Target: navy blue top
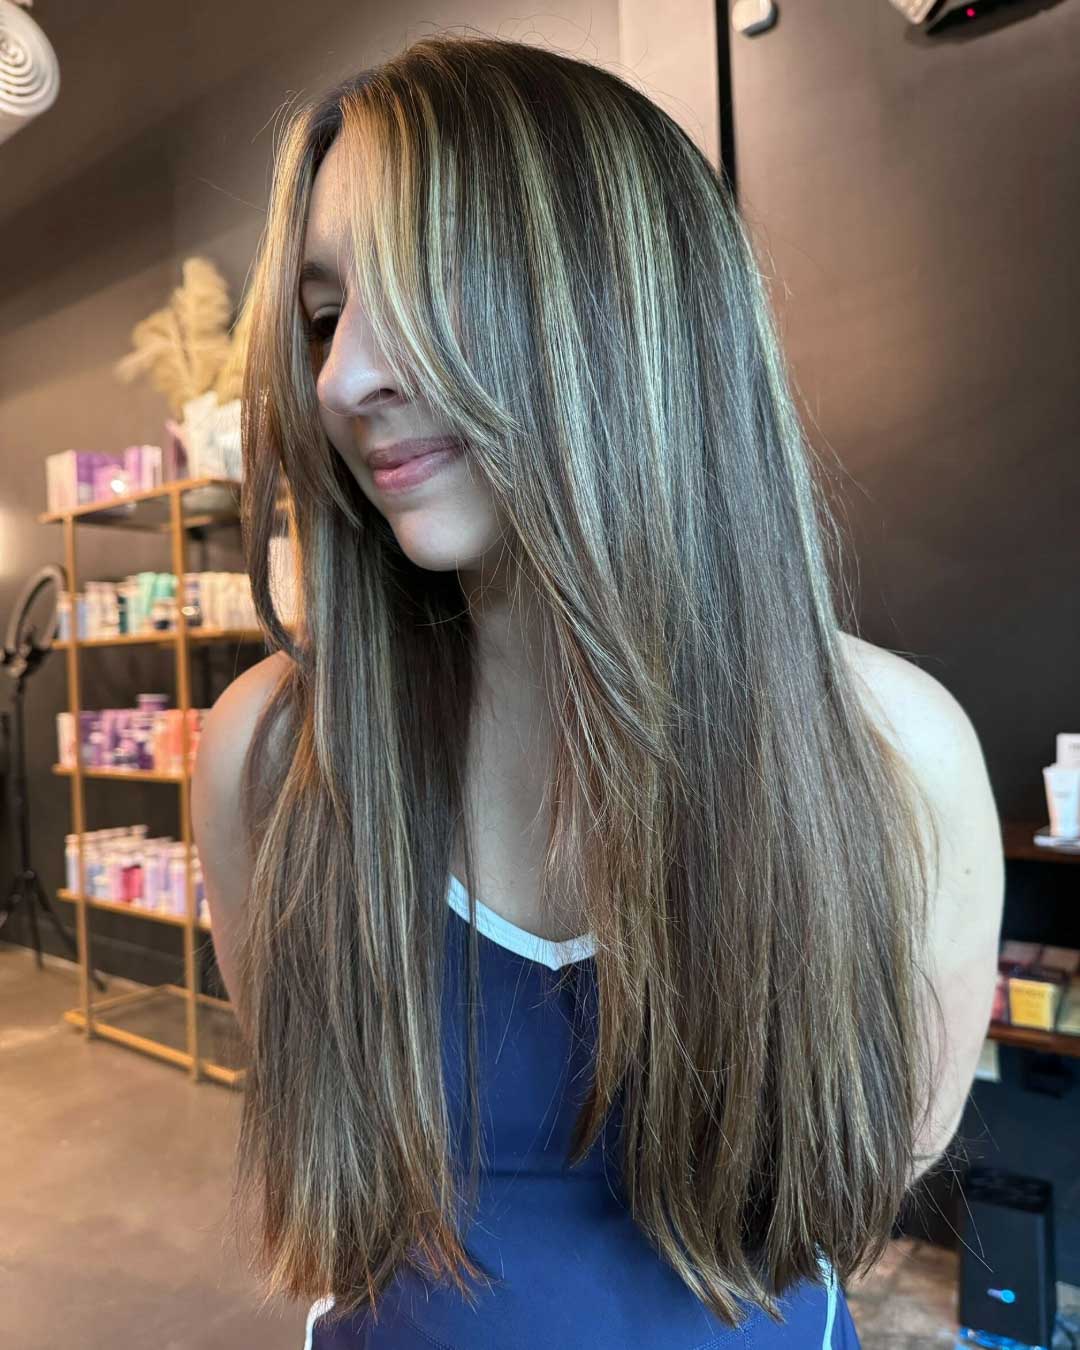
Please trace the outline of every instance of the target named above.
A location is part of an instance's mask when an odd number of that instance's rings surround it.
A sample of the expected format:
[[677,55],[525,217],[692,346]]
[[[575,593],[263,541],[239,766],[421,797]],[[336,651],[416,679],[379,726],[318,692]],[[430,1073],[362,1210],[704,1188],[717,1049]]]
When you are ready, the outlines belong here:
[[[317,1301],[309,1313],[305,1350],[539,1350],[577,1346],[594,1350],[709,1350],[713,1347],[751,1347],[755,1350],[858,1350],[859,1343],[844,1296],[828,1263],[822,1261],[822,1280],[798,1285],[779,1300],[786,1322],[778,1327],[761,1309],[745,1304],[747,1316],[739,1328],[728,1327],[694,1296],[632,1221],[619,1193],[616,1112],[586,1158],[573,1170],[566,1164],[571,1131],[588,1086],[596,1000],[592,938],[587,936],[560,943],[539,939],[476,902],[481,996],[478,1072],[482,1169],[477,1210],[464,1239],[468,1253],[495,1282],[476,1286],[477,1304],[471,1308],[452,1287],[435,1285],[411,1270],[400,1273],[379,1301],[377,1321],[369,1310],[335,1321],[331,1299]],[[454,876],[447,895],[452,911],[448,932],[443,1054],[447,1101],[459,1151],[466,1145],[463,961],[468,921],[468,895]]]

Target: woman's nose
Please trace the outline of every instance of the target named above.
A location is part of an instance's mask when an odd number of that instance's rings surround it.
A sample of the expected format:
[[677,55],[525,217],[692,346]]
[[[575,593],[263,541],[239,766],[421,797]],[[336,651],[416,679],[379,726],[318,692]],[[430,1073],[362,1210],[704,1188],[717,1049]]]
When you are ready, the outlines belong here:
[[370,325],[347,306],[338,319],[329,349],[317,379],[317,394],[320,404],[333,414],[347,418],[360,416],[398,396],[398,389],[391,373],[380,359],[373,340]]

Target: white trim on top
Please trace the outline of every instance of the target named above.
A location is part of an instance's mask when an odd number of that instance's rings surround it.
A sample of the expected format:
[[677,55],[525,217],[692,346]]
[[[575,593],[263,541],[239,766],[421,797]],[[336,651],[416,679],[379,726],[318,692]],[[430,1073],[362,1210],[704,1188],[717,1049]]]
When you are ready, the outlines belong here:
[[[544,965],[554,970],[595,955],[595,942],[592,935],[588,934],[558,942],[540,937],[517,926],[477,899],[475,903],[477,931],[497,944],[527,959]],[[458,915],[468,922],[470,917],[468,892],[459,879],[451,873],[447,896],[448,902]]]
[[309,1309],[306,1320],[304,1350],[312,1350],[314,1327],[316,1320],[332,1309],[335,1301],[332,1294],[313,1302]]
[[819,1266],[825,1277],[827,1293],[826,1324],[822,1344],[822,1350],[832,1350],[832,1332],[836,1314],[837,1302],[837,1287],[838,1283],[835,1270],[824,1254],[819,1252]]

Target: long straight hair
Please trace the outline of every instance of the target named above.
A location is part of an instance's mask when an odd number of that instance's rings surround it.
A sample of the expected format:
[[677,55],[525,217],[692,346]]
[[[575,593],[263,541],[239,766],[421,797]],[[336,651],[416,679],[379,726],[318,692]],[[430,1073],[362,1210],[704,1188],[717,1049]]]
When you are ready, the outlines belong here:
[[[291,114],[276,156],[268,216],[247,299],[253,320],[244,391],[244,538],[256,604],[270,646],[292,657],[251,743],[244,783],[254,868],[241,943],[241,1012],[251,1040],[237,1189],[253,1209],[257,1258],[271,1292],[334,1296],[340,1312],[372,1307],[403,1265],[474,1294],[463,1212],[478,1170],[475,1128],[468,1179],[452,1155],[439,1049],[448,870],[455,830],[464,828],[466,888],[474,893],[462,771],[474,702],[474,631],[457,577],[413,566],[321,430],[315,388],[318,360],[298,306],[298,278],[313,179],[331,143],[342,142],[349,291],[360,297],[401,391],[424,399],[461,440],[504,520],[514,599],[540,623],[554,751],[543,781],[551,818],[540,888],[545,914],[583,914],[596,943],[597,1019],[594,1070],[570,1158],[585,1156],[619,1098],[622,1184],[631,1216],[697,1297],[732,1324],[746,1299],[779,1318],[776,1296],[800,1278],[819,1279],[822,1255],[845,1280],[881,1256],[916,1163],[934,1069],[924,942],[938,838],[915,775],[876,727],[843,649],[841,539],[797,413],[762,277],[727,184],[678,125],[632,85],[602,68],[537,47],[489,38],[433,36]],[[296,553],[302,622],[288,628],[275,610],[268,558],[286,498]],[[471,931],[467,976],[475,989],[476,937]]]

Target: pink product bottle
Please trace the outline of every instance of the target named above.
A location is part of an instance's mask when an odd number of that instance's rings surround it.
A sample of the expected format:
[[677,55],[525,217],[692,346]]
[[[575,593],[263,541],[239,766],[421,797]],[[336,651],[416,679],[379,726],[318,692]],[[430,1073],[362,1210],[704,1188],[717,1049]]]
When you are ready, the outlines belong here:
[[124,903],[125,899],[123,892],[123,855],[121,850],[114,847],[106,850],[104,857],[105,871],[105,894],[103,898],[112,903]]
[[203,709],[189,708],[187,716],[188,755],[188,770],[193,769],[202,728]]
[[141,905],[143,897],[143,868],[141,851],[134,843],[126,851],[123,872],[123,884],[124,898],[127,903]]
[[124,467],[131,480],[133,491],[148,490],[161,485],[162,463],[162,447],[154,445],[147,444],[127,447],[122,454]]
[[165,712],[154,711],[148,714],[151,720],[149,739],[149,748],[150,768],[157,772],[164,772],[167,761],[167,724]]
[[167,709],[164,714],[166,726],[165,745],[165,762],[161,767],[162,771],[171,774],[179,774],[183,768],[183,746],[182,741],[184,720],[182,711],[178,709]]

